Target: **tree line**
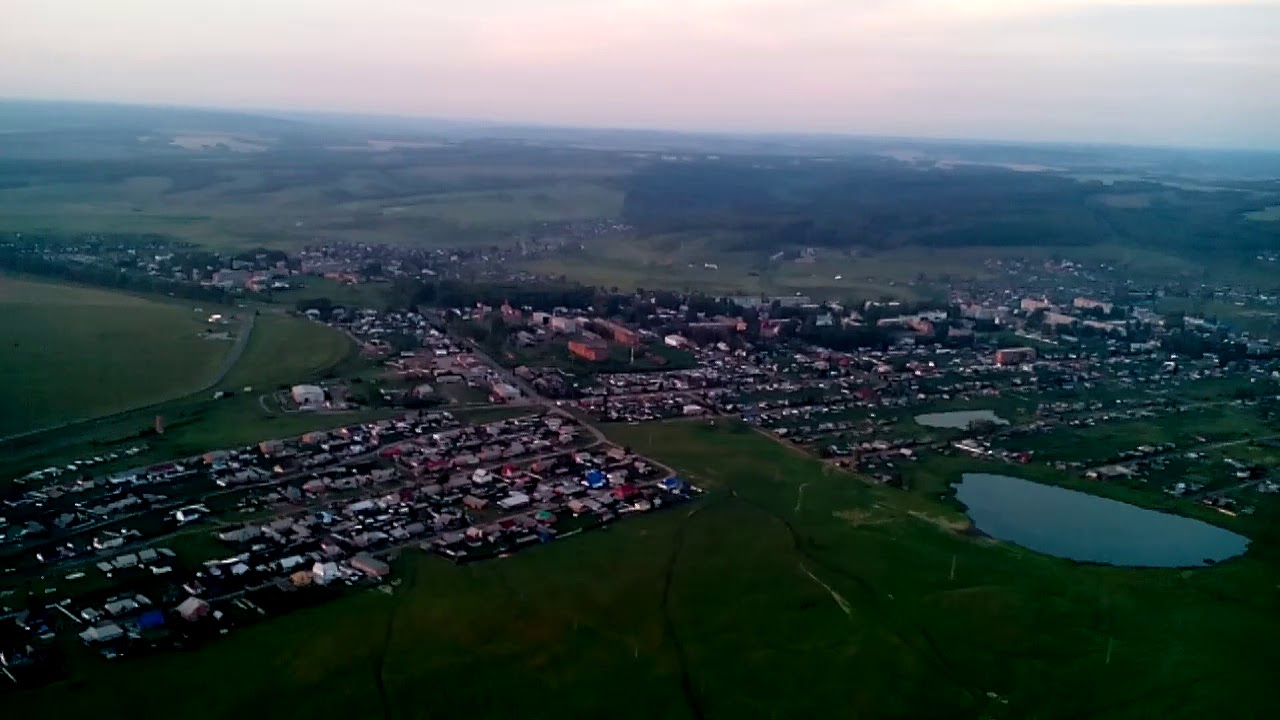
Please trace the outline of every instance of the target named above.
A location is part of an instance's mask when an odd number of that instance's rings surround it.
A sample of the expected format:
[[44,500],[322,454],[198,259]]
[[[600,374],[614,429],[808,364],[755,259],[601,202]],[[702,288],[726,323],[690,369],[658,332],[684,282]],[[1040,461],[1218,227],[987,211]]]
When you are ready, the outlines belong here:
[[28,249],[10,246],[0,246],[0,269],[55,280],[131,292],[163,294],[207,303],[229,305],[235,301],[235,295],[222,288],[128,271],[107,265],[73,263],[49,259]]

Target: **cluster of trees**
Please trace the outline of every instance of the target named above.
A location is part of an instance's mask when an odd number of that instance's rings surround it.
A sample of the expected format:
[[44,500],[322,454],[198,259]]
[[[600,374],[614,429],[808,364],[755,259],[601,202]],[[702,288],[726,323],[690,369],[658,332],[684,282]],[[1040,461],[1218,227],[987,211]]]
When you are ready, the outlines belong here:
[[857,326],[845,327],[840,325],[818,326],[813,318],[808,318],[803,322],[784,327],[779,336],[783,338],[793,338],[841,352],[850,352],[862,349],[888,349],[897,338],[894,332],[873,326]]
[[1203,334],[1186,330],[1175,330],[1166,334],[1160,341],[1162,350],[1187,357],[1200,358],[1207,354],[1215,355],[1222,362],[1245,359],[1248,355],[1248,349],[1245,344],[1228,340],[1224,337]]
[[434,282],[419,284],[411,299],[413,304],[430,305],[446,307],[466,307],[481,304],[496,306],[506,302],[515,307],[530,307],[535,310],[548,312],[557,307],[580,309],[592,307],[597,300],[602,298],[602,291],[594,287],[569,284],[537,284],[477,283],[446,279]]
[[300,300],[295,303],[295,308],[300,314],[310,310],[314,310],[319,313],[319,318],[324,321],[329,321],[333,316],[334,310],[342,306],[335,304],[329,297],[318,297],[314,298],[307,298]]

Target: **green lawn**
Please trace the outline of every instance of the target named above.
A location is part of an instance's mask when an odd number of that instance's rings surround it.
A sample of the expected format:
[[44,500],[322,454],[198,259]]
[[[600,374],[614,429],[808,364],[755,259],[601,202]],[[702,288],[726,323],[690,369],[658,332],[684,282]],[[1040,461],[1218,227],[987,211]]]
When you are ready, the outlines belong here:
[[[193,306],[75,286],[50,284],[4,277],[0,279],[0,391],[0,436],[29,431],[69,421],[111,413],[188,393],[214,379],[233,341],[206,339],[207,312],[196,313]],[[238,323],[218,328],[236,332]]]
[[[1200,571],[1129,570],[1076,565],[956,532],[958,511],[923,495],[870,487],[853,476],[834,472],[749,430],[695,422],[613,428],[617,439],[675,465],[710,489],[696,504],[636,519],[501,560],[460,567],[411,551],[396,564],[403,583],[391,596],[365,591],[238,632],[200,652],[120,663],[78,662],[73,682],[5,699],[14,715],[129,717],[158,715],[182,702],[187,717],[269,716],[349,717],[775,717],[1030,718],[1265,717],[1272,703],[1269,676],[1280,660],[1280,626],[1274,621],[1276,545],[1257,542],[1248,557]],[[206,692],[213,677],[220,691]]]

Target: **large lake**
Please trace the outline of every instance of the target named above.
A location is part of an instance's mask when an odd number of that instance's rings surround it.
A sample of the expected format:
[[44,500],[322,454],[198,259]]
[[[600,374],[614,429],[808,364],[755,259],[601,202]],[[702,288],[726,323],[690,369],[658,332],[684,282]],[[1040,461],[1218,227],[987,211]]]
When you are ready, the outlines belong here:
[[1201,566],[1243,554],[1249,543],[1246,537],[1198,520],[1150,510],[1101,497],[1003,475],[969,473],[956,485],[957,499],[964,504],[977,529],[993,537],[1051,555],[1078,561],[1140,567],[1186,567]]
[[914,418],[917,423],[926,427],[956,429],[967,429],[970,423],[976,421],[985,421],[1007,426],[1008,422],[989,410],[966,410],[925,414],[919,415]]

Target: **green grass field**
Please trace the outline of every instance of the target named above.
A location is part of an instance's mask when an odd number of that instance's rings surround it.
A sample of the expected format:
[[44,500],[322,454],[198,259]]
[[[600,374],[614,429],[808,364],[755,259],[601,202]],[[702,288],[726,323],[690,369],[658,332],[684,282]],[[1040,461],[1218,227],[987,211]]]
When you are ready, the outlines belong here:
[[283,384],[295,384],[308,380],[318,379],[321,372],[339,364],[354,351],[354,342],[344,334],[321,324],[297,318],[263,313],[257,319],[254,332],[244,354],[222,383],[228,389],[239,389],[244,386],[251,386],[260,391],[267,391]]
[[[69,421],[106,414],[182,395],[206,384],[215,377],[233,341],[206,339],[207,313],[197,313],[192,306],[87,288],[0,277],[0,378],[0,436],[25,432]],[[236,332],[236,324],[217,328]]]
[[439,148],[426,152],[332,152],[314,149],[323,162],[296,166],[286,157],[242,153],[130,149],[140,153],[135,176],[118,166],[82,177],[60,178],[34,177],[20,186],[0,188],[0,214],[6,231],[127,232],[167,234],[211,248],[269,247],[293,250],[322,236],[350,241],[421,245],[490,244],[534,223],[574,221],[618,216],[624,195],[613,183],[624,172],[625,162],[609,158],[548,161],[544,155],[508,153],[504,157]]
[[1182,447],[1192,447],[1203,442],[1196,438],[1203,438],[1209,442],[1226,442],[1273,433],[1255,415],[1228,407],[1204,407],[1155,418],[1100,424],[1094,427],[1075,429],[1065,428],[1049,433],[1032,435],[1012,439],[1006,443],[1012,449],[1034,451],[1037,460],[1052,461],[1091,460],[1097,462],[1107,460],[1122,451],[1133,450],[1140,445],[1157,445],[1171,441]]
[[343,208],[359,212],[375,211],[385,217],[410,218],[426,218],[446,221],[465,228],[476,227],[491,229],[517,229],[530,223],[581,220],[605,217],[616,217],[622,210],[623,192],[588,182],[562,183],[548,180],[544,186],[472,192],[453,192],[417,197],[395,202],[353,203]]
[[[698,503],[633,520],[503,560],[461,567],[411,551],[396,564],[402,583],[390,596],[368,590],[244,630],[198,652],[114,664],[78,659],[70,683],[6,699],[6,710],[18,715],[124,717],[157,715],[181,702],[188,717],[286,714],[317,717],[708,717],[843,717],[1140,718],[1265,717],[1271,704],[1269,674],[1280,660],[1280,628],[1274,620],[1276,545],[1256,542],[1248,557],[1196,572],[1080,566],[959,533],[964,518],[952,507],[925,496],[871,487],[742,428],[672,423],[612,429],[618,440],[673,464],[710,489]],[[950,475],[947,464],[920,469],[922,474]]]
[[[364,369],[355,354],[353,342],[340,332],[306,320],[265,313],[259,316],[245,351],[218,387],[238,394],[215,401],[211,392],[177,397],[141,411],[125,413],[19,439],[0,446],[0,482],[33,470],[148,442],[150,449],[141,456],[118,460],[121,469],[149,462],[200,453],[211,449],[252,443],[266,438],[290,436],[320,428],[339,426],[359,421],[364,415],[283,415],[263,408],[258,396],[280,386],[318,380],[330,374],[345,376]],[[167,429],[162,437],[145,436],[158,414],[165,418]],[[156,372],[144,361],[132,369],[141,384]],[[126,350],[105,346],[95,352],[127,354]],[[29,392],[51,393],[47,385],[34,385]],[[254,392],[243,393],[244,386],[253,386]]]
[[[937,248],[911,246],[853,254],[822,248],[812,263],[795,262],[794,254],[774,261],[763,251],[732,251],[738,240],[730,231],[701,234],[660,235],[596,245],[560,256],[532,260],[521,265],[526,270],[603,287],[670,289],[724,294],[807,295],[817,300],[881,299],[919,300],[935,296],[939,288],[960,280],[990,280],[1002,274],[1000,266],[987,266],[989,260],[1024,258],[1033,261],[1066,257],[1083,262],[1107,262],[1126,269],[1133,277],[1160,278],[1203,269],[1190,261],[1163,253],[1112,245],[1061,247],[1022,246]],[[1243,271],[1231,268],[1230,275],[1239,276]]]

